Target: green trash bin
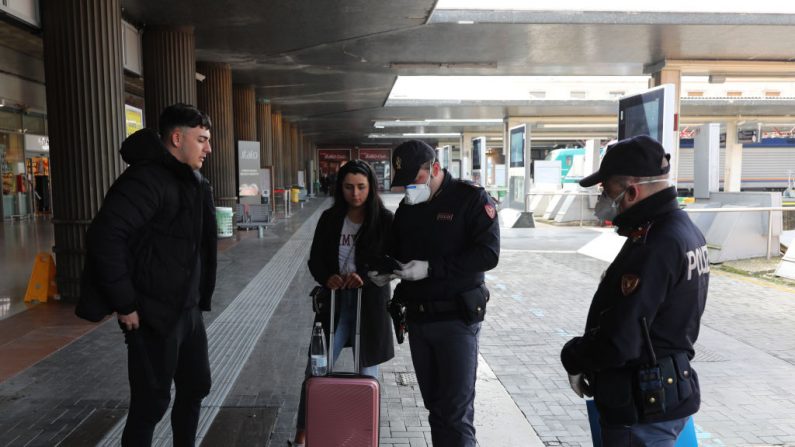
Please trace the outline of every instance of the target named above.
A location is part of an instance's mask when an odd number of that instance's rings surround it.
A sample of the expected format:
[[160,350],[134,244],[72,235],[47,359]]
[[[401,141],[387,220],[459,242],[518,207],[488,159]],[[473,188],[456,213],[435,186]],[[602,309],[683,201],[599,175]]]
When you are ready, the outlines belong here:
[[225,238],[233,236],[233,208],[229,207],[216,207],[216,212],[217,228],[218,230],[217,234],[219,238]]

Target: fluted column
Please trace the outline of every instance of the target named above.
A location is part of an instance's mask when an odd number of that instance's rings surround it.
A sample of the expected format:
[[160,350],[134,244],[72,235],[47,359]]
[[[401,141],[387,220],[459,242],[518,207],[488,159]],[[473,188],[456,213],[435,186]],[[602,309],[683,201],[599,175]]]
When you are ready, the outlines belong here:
[[195,43],[193,27],[188,26],[180,27],[152,26],[145,29],[142,40],[144,71],[145,120],[148,128],[158,129],[158,119],[163,110],[168,106],[176,103],[197,104],[196,77]]
[[233,207],[237,199],[235,168],[235,149],[233,135],[232,91],[232,76],[229,64],[223,63],[199,62],[196,70],[206,78],[197,85],[197,101],[199,109],[207,113],[212,121],[211,142],[212,152],[202,168],[202,172],[210,181],[214,189],[216,205],[221,206]]
[[302,159],[301,154],[301,141],[300,139],[297,125],[291,123],[290,130],[292,146],[293,168],[293,174],[294,183],[298,184],[297,172],[304,169],[304,165],[301,163]]
[[233,103],[234,131],[235,141],[243,140],[248,141],[257,141],[256,110],[255,91],[253,85],[245,85],[233,84]]
[[[304,166],[306,167],[308,161],[312,159],[310,147],[311,147],[310,141],[309,137],[304,136],[302,139],[303,146],[303,150]],[[311,174],[310,173],[305,174],[308,182]]]
[[284,179],[286,184],[292,185],[294,181],[293,179],[294,173],[293,162],[292,145],[290,127],[289,121],[282,121],[282,130],[283,138],[284,143],[282,149],[284,164]]
[[258,99],[256,107],[257,123],[257,136],[260,143],[260,157],[261,167],[269,166],[273,166],[272,149],[273,145],[271,113],[271,105],[267,99]]
[[284,182],[284,177],[283,173],[284,169],[284,159],[282,149],[282,145],[283,141],[282,136],[282,116],[280,112],[273,113],[271,118],[272,124],[273,150],[272,154],[274,165],[274,179],[275,185],[282,187],[286,186]]
[[121,0],[59,0],[43,2],[43,40],[52,181],[53,217],[58,290],[64,298],[75,298],[80,296],[79,281],[84,259],[86,229],[101,204],[107,189],[124,169],[118,151],[124,136],[124,94],[121,37]]

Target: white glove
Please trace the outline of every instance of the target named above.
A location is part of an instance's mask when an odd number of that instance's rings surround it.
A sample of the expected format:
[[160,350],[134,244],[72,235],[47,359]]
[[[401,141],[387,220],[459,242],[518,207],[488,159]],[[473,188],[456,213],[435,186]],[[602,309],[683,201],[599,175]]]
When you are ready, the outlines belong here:
[[570,385],[573,391],[580,397],[586,396],[591,397],[592,393],[584,375],[581,373],[574,375],[568,375]]
[[388,284],[393,279],[397,277],[395,274],[380,274],[376,271],[369,271],[367,274],[371,281],[378,287],[382,287]]
[[405,264],[401,264],[402,269],[393,271],[401,279],[412,281],[417,281],[428,277],[428,271],[429,265],[428,261],[418,260],[412,260]]

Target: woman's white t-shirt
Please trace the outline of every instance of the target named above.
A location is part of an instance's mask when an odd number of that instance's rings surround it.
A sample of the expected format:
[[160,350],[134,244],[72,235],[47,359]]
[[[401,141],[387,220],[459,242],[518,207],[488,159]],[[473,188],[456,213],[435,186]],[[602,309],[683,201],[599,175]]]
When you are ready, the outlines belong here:
[[354,272],[356,271],[355,260],[355,237],[362,224],[353,222],[346,216],[344,220],[339,242],[339,263],[340,273],[344,274]]

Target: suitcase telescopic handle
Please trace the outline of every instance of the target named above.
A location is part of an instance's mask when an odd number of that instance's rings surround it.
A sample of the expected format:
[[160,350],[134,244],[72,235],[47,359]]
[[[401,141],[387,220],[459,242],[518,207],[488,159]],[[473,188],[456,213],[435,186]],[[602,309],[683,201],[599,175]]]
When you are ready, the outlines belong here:
[[[357,374],[361,374],[360,365],[360,339],[361,315],[362,287],[356,289],[357,293],[356,318],[355,337],[353,349],[354,353],[354,370]],[[335,327],[334,323],[335,317],[336,290],[331,288],[330,301],[330,313],[329,336],[329,346],[327,350],[327,354],[329,369],[329,374],[333,373],[334,369],[334,341]]]

